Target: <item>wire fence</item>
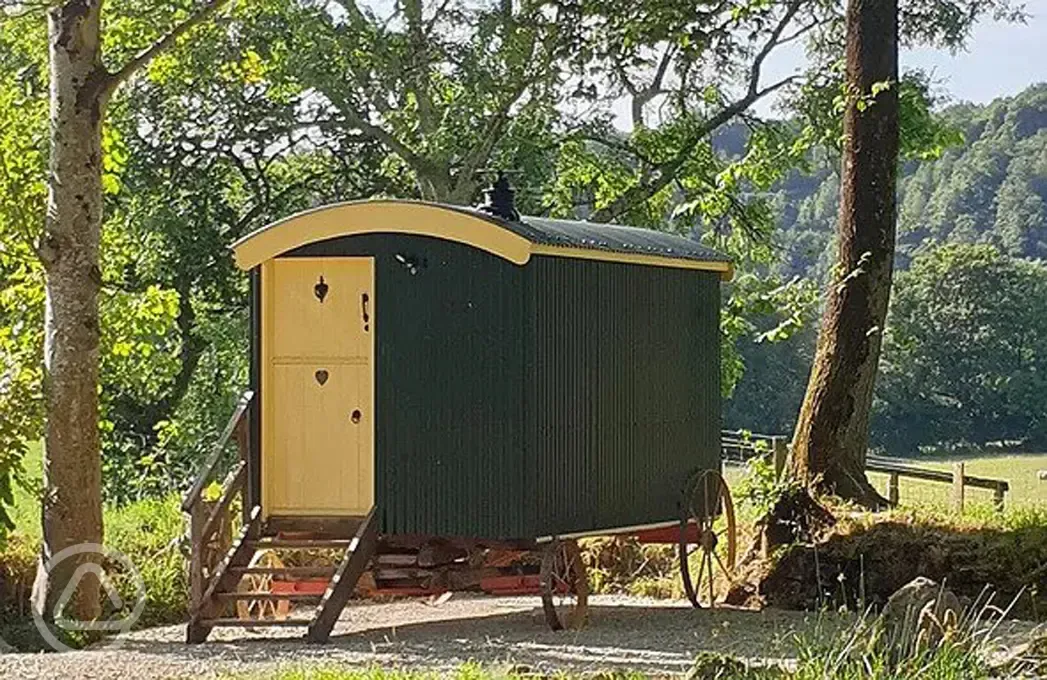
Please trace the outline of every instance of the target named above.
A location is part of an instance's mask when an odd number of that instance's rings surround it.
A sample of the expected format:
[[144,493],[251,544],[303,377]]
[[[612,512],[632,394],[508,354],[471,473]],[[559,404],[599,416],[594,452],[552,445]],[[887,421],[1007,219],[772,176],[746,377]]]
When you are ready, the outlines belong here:
[[[967,475],[964,462],[955,462],[950,471],[922,467],[891,458],[869,455],[866,459],[866,471],[886,475],[887,487],[884,494],[893,506],[900,502],[902,479],[933,483],[937,485],[950,484],[951,505],[958,511],[963,512],[969,488],[986,490],[992,493],[992,502],[997,511],[1003,512],[1007,492],[1011,489],[1006,480]],[[759,434],[744,430],[722,430],[721,435],[721,457],[725,466],[743,466],[750,460],[757,457],[764,457],[773,460],[776,474],[781,476],[787,463],[789,452],[789,440],[785,435]]]

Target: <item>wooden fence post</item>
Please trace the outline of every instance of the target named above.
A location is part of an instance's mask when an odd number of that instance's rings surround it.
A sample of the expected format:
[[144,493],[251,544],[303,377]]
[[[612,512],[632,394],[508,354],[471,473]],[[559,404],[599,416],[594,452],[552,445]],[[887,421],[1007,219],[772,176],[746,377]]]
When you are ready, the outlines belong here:
[[785,437],[772,437],[773,462],[775,471],[776,479],[781,479],[787,461],[788,453],[788,444]]
[[888,501],[893,506],[898,506],[900,495],[899,481],[900,477],[897,472],[890,472],[888,479]]
[[1004,512],[1004,507],[1006,488],[1005,484],[998,482],[994,490],[993,501],[995,510],[1000,513]]
[[958,513],[962,514],[964,510],[965,478],[965,466],[963,462],[954,463],[953,474],[953,504],[955,509]]

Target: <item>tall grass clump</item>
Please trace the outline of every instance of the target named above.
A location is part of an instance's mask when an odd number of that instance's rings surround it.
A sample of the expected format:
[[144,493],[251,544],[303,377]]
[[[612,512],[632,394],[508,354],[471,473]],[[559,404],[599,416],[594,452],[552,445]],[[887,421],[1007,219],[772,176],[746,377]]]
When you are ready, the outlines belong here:
[[[136,625],[140,627],[184,621],[187,612],[188,586],[182,540],[184,523],[177,495],[172,494],[162,498],[140,500],[123,506],[109,506],[104,510],[105,546],[125,554],[137,570],[144,584],[146,604]],[[17,649],[29,651],[48,649],[36,632],[30,607],[30,598],[40,547],[39,517],[34,524],[28,521],[18,527],[0,547],[0,638]],[[121,572],[119,564],[107,565],[107,573],[129,608],[137,602],[137,585],[131,574]]]
[[867,613],[857,619],[853,626],[822,638],[817,629],[796,638],[797,665],[786,677],[792,680],[973,680],[996,677],[991,664],[992,653],[997,649],[997,629],[1011,608],[1002,610],[994,605],[992,593],[983,590],[983,594],[963,610],[955,623],[939,621],[929,612],[912,612],[902,620],[890,620]]
[[[146,605],[137,626],[157,625],[183,621],[187,613],[188,586],[186,564],[181,540],[184,533],[184,521],[180,508],[180,499],[175,493],[162,498],[148,498],[106,511],[105,519],[106,545],[125,554],[136,568],[145,585]],[[123,573],[113,579],[124,600],[135,601],[135,585]]]

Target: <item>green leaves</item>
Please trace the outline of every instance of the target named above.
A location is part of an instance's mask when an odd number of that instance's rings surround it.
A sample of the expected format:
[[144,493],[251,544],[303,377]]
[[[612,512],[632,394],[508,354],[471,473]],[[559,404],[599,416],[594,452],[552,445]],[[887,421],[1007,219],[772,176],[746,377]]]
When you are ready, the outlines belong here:
[[1047,268],[1041,263],[1011,259],[989,245],[953,245],[937,247],[915,258],[909,271],[898,275],[885,342],[882,386],[877,392],[880,441],[896,448],[964,442],[981,445],[991,441],[1028,440],[1033,447],[1047,441],[1047,413],[1042,396],[1047,390],[1047,318],[1033,301],[1047,300]]
[[103,163],[103,172],[102,176],[103,190],[105,194],[114,195],[119,193],[121,187],[120,176],[128,163],[128,151],[119,131],[108,125],[104,125],[102,137]]
[[901,132],[901,144],[900,153],[903,159],[929,160],[939,158],[947,149],[960,146],[964,143],[963,133],[940,114],[933,111],[937,102],[931,93],[932,87],[930,76],[920,71],[909,71],[899,85],[899,120]]
[[46,196],[45,178],[47,145],[46,88],[45,75],[46,45],[41,17],[28,16],[16,21],[7,17],[0,18],[0,282],[0,447],[0,541],[11,522],[7,509],[11,502],[12,487],[22,476],[21,461],[27,450],[27,443],[40,438],[42,429],[42,328],[44,305],[43,271],[35,252],[35,244],[43,225]]

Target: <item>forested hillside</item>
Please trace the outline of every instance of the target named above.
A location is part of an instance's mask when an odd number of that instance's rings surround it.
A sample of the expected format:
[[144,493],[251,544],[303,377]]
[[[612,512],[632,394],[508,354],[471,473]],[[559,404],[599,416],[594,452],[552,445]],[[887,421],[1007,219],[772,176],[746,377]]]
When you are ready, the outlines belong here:
[[[937,161],[910,161],[903,167],[899,191],[899,266],[905,268],[921,247],[948,242],[993,244],[1008,254],[1029,258],[1047,258],[1047,84],[1039,84],[1014,97],[1000,99],[986,106],[956,105],[945,112],[945,117],[963,136],[963,145],[946,150]],[[831,253],[829,241],[837,212],[839,189],[836,159],[827,159],[817,171],[806,176],[796,172],[774,197],[781,214],[781,240],[787,251],[781,265],[786,273],[805,275],[823,272]]]
[[[1028,439],[1047,421],[1047,391],[1028,393],[1024,404],[1008,405],[1005,387],[1027,382],[1036,372],[1043,343],[1032,331],[1038,325],[1031,280],[1043,280],[1045,268],[1034,261],[1047,259],[1047,83],[984,106],[956,105],[943,114],[964,140],[934,160],[906,162],[899,187],[899,244],[896,264],[899,271],[887,337],[874,439],[894,449],[932,443],[946,435],[928,431],[931,424],[948,428],[953,437],[978,444],[995,438]],[[727,426],[788,432],[801,401],[814,344],[816,315],[812,310],[809,327],[781,344],[745,342],[741,350],[747,370],[725,412]],[[833,253],[832,236],[839,196],[837,159],[826,158],[812,174],[793,173],[772,196],[780,216],[778,268],[782,274],[823,281]],[[1003,366],[993,366],[985,356],[963,377],[959,373],[973,358],[942,356],[940,367],[900,366],[916,342],[903,324],[899,300],[909,300],[920,297],[921,311],[906,310],[904,323],[911,324],[939,314],[954,328],[980,314],[986,318],[949,349],[966,353],[983,337],[996,337],[992,344],[981,348],[988,355],[1007,356]],[[928,393],[931,377],[898,379],[910,369],[938,372],[942,388],[980,379],[988,390],[984,395]],[[1008,295],[1016,296],[1014,313],[1025,317],[1015,321],[1029,337],[1013,339],[1023,350],[1007,355],[1007,341],[993,335],[1006,319],[1001,307]],[[958,429],[954,418],[936,423],[928,408],[962,412],[971,424]],[[948,291],[948,282],[967,279],[968,285]],[[915,293],[919,286],[930,286],[936,295]],[[963,244],[982,244],[984,248],[969,248]],[[927,350],[936,345],[927,337]],[[939,252],[948,243],[956,246]],[[994,404],[973,403],[980,399]]]

